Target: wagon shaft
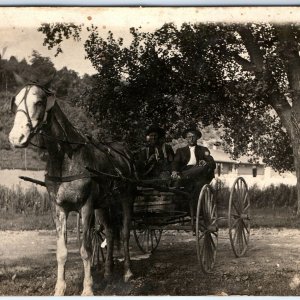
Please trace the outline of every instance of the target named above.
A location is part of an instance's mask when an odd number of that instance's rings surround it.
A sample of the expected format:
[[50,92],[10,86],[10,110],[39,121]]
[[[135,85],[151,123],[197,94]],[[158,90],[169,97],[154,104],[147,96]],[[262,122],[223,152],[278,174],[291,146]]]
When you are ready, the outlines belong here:
[[46,187],[45,182],[38,180],[28,177],[24,176],[19,176],[19,178],[25,181],[27,181],[40,185],[44,187]]

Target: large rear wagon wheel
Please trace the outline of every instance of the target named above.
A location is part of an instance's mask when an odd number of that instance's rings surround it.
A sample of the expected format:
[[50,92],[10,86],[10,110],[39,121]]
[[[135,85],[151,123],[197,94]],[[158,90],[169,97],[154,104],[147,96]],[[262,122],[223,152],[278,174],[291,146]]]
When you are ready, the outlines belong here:
[[152,228],[145,225],[141,225],[133,229],[133,232],[136,243],[139,248],[142,252],[146,254],[149,253],[153,253],[157,248],[161,239],[162,231],[164,230],[160,229],[150,229]]
[[202,189],[199,196],[197,208],[196,223],[196,231],[197,253],[198,261],[200,264],[201,268],[204,273],[211,273],[215,264],[217,248],[218,240],[217,210],[216,202],[212,188],[209,184],[205,184]]
[[228,215],[228,219],[229,235],[232,249],[236,257],[242,257],[246,252],[248,247],[250,234],[250,201],[248,191],[248,187],[244,178],[238,177],[235,181],[231,190],[229,202]]

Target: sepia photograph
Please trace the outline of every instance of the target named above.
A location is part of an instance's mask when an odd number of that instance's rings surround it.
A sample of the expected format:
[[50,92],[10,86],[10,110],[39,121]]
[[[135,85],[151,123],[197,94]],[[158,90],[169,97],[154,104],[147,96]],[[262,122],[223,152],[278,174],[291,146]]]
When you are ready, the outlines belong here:
[[0,296],[296,296],[300,294],[300,7],[259,7],[0,7]]

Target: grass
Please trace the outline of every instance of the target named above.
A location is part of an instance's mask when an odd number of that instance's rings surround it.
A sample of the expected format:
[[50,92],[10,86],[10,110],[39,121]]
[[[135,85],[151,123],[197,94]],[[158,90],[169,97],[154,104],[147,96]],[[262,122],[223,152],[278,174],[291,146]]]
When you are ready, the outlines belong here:
[[[0,211],[1,215],[0,230],[51,230],[55,229],[48,197],[47,193],[40,193],[35,186],[25,190],[22,189],[18,186],[12,189],[0,185]],[[254,186],[249,191],[251,202],[251,226],[254,228],[262,227],[293,228],[300,228],[300,218],[296,214],[296,192],[295,187],[280,185],[279,187],[271,186],[266,189],[261,190]],[[223,203],[224,210],[220,211],[219,215],[227,216],[227,204],[229,197],[229,192],[228,188],[222,188],[221,193],[221,199],[227,199]],[[69,215],[68,228],[72,230],[76,228],[76,212]],[[223,222],[226,227],[227,222]]]
[[254,228],[264,227],[281,228],[300,228],[300,217],[296,215],[295,210],[288,207],[282,208],[272,208],[274,209],[266,208],[251,208],[251,227]]
[[[24,231],[25,230],[55,230],[55,225],[50,211],[46,214],[41,215],[33,214],[29,214],[25,215],[19,214],[3,214],[1,217],[0,230]],[[68,230],[76,230],[77,218],[77,213],[74,212],[69,215],[68,222]]]

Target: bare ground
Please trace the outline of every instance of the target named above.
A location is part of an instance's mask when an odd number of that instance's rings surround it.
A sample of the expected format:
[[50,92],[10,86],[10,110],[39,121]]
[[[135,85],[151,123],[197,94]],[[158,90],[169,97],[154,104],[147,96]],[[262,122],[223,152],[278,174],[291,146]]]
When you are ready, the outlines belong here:
[[[93,273],[95,295],[218,295],[226,294],[231,295],[262,295],[283,296],[300,294],[300,229],[253,229],[251,236],[251,245],[245,257],[238,259],[234,257],[227,234],[224,229],[220,233],[217,261],[214,274],[208,275],[203,274],[198,265],[196,256],[195,239],[190,233],[169,231],[164,233],[161,243],[155,253],[150,256],[141,255],[133,240],[131,242],[132,246],[133,270],[136,277],[129,283],[125,284],[121,277],[122,264],[116,259],[115,275],[111,283],[104,282],[102,271],[95,269]],[[0,237],[0,295],[52,295],[56,279],[55,236],[54,231],[1,231]],[[82,265],[78,250],[75,234],[71,232],[69,240],[69,252],[66,275],[67,281],[67,295],[80,295],[82,287]]]

